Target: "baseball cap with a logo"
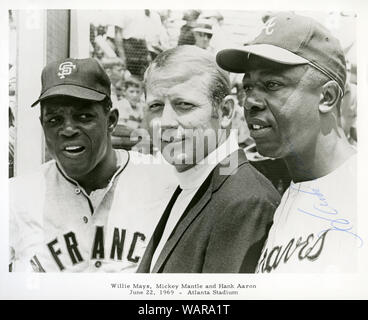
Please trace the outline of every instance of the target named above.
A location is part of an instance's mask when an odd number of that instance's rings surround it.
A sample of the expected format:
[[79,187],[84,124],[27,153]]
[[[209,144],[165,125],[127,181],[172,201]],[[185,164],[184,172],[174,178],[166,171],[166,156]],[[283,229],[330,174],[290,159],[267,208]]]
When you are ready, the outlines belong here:
[[346,77],[346,64],[344,54],[339,41],[323,26],[313,19],[308,17],[285,12],[276,14],[270,17],[263,26],[262,31],[255,39],[245,46],[238,48],[225,49],[218,52],[216,59],[219,66],[225,70],[237,73],[243,73],[249,68],[250,58],[251,54],[280,64],[293,65],[308,64],[314,67],[339,84],[340,88],[344,92]]
[[41,93],[37,101],[32,104],[32,107],[42,100],[57,96],[66,96],[73,97],[85,100],[97,101],[101,101],[106,97],[110,97],[111,91],[111,84],[109,78],[104,70],[95,58],[79,59],[74,59],[68,58],[59,61],[55,61],[48,64],[43,69],[41,78],[42,86]]

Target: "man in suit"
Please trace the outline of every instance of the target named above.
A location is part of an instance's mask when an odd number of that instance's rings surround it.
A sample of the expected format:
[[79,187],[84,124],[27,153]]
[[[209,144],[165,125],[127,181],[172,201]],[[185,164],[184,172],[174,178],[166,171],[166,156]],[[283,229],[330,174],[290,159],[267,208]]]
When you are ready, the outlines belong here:
[[243,151],[239,149],[236,136],[230,128],[234,111],[234,104],[230,95],[230,86],[228,74],[217,66],[214,57],[206,51],[194,46],[180,46],[160,53],[145,73],[147,112],[148,121],[155,145],[159,147],[164,158],[172,165],[179,180],[179,185],[156,228],[137,272],[170,273],[221,273],[254,272],[276,208],[281,198],[270,182],[250,165]]

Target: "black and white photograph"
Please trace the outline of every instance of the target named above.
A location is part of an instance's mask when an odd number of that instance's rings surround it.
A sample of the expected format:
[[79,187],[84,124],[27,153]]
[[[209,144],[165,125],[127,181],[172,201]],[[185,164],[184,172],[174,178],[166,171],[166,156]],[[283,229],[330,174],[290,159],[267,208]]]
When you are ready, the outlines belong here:
[[[17,5],[2,8],[4,42],[8,50],[2,57],[1,82],[4,103],[8,103],[7,131],[1,134],[4,141],[3,168],[8,167],[2,186],[8,190],[2,200],[1,278],[4,285],[0,293],[4,299],[53,297],[63,299],[67,294],[57,288],[74,288],[70,300],[85,294],[85,299],[269,299],[275,296],[298,299],[298,288],[305,288],[299,298],[335,299],[367,297],[367,219],[364,213],[364,181],[368,178],[364,163],[366,143],[364,100],[367,96],[367,54],[364,30],[367,9],[360,1],[349,3],[328,1],[323,5],[268,5],[262,2],[262,8],[245,4],[196,6],[176,7],[172,4],[125,6],[121,3],[65,4],[55,7],[42,3],[27,6]],[[311,294],[317,285],[319,294]]]

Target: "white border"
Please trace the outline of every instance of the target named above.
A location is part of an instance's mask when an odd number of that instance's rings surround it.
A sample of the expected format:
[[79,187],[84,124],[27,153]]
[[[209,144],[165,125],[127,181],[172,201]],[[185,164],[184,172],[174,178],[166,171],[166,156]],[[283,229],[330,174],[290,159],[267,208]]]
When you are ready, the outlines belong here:
[[[154,285],[158,283],[234,283],[255,284],[258,288],[243,290],[239,296],[220,296],[216,299],[368,299],[368,261],[367,256],[368,241],[361,252],[361,269],[357,275],[249,275],[245,274],[197,275],[164,274],[160,275],[125,274],[10,274],[7,269],[8,253],[8,204],[7,182],[8,158],[7,103],[7,89],[8,83],[7,72],[8,54],[6,50],[2,49],[0,62],[0,95],[1,111],[0,139],[1,155],[0,162],[2,170],[0,170],[1,205],[0,228],[0,298],[7,299],[150,299],[148,296],[129,296],[124,289],[111,289],[110,283],[137,283]],[[354,11],[358,13],[358,140],[358,186],[359,232],[366,241],[368,237],[368,220],[365,205],[367,194],[365,183],[368,179],[367,156],[368,136],[366,123],[368,119],[367,100],[367,85],[368,77],[367,62],[368,52],[367,48],[368,6],[364,0],[338,1],[334,0],[280,1],[234,1],[202,0],[200,8],[205,9],[213,8],[222,9],[257,10],[291,10]],[[0,20],[0,27],[3,32],[0,38],[0,49],[8,47],[8,23],[7,9],[36,9],[49,8],[94,9],[101,8],[101,0],[84,2],[72,0],[54,1],[39,1],[1,1]],[[121,0],[115,1],[103,0],[104,8],[113,8],[132,9],[136,8],[169,9],[198,8],[198,1],[177,1],[173,2],[157,1],[132,1],[123,5]],[[204,296],[188,296],[178,295],[160,297],[164,299],[209,299]],[[152,299],[160,299],[156,294]]]

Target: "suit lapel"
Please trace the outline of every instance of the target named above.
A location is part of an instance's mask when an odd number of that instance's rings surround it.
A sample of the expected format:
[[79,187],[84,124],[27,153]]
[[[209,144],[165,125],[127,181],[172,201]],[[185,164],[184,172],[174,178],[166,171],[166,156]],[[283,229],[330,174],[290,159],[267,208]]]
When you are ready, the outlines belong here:
[[213,192],[217,191],[226,180],[229,176],[234,175],[240,166],[248,162],[248,160],[243,149],[239,149],[232,153],[217,165],[213,173]]
[[175,202],[181,191],[180,187],[178,187],[171,198],[166,208],[159,221],[151,238],[143,256],[140,264],[137,270],[137,273],[149,273],[150,271],[151,261],[153,257],[155,251],[160,241],[170,213]]
[[[160,272],[167,259],[186,230],[203,209],[210,200],[212,196],[212,193],[219,189],[220,187],[225,181],[239,166],[248,161],[243,150],[239,149],[228,156],[225,160],[218,164],[198,190],[188,206],[184,212],[163,248],[152,270],[152,273]],[[153,254],[152,253],[149,261],[151,261]],[[149,265],[148,269],[150,269]]]
[[152,273],[160,272],[160,270],[167,258],[170,254],[186,230],[192,222],[198,215],[202,210],[211,198],[212,194],[212,172],[201,186],[193,198],[184,212],[170,236],[157,260],[155,265],[153,269],[152,268]]

